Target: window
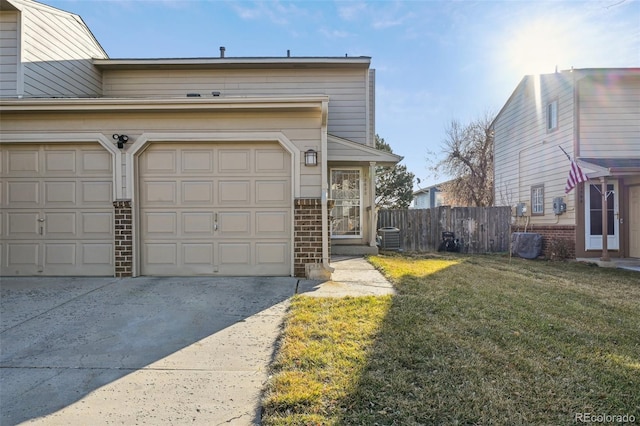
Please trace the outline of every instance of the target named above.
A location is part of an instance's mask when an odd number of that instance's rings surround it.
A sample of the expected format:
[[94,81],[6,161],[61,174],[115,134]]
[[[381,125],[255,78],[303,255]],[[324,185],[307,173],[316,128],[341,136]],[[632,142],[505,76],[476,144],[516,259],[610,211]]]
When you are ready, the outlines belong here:
[[536,186],[532,186],[531,191],[531,206],[532,210],[531,215],[544,215],[544,185],[538,185]]
[[360,169],[332,169],[330,176],[330,197],[334,200],[335,204],[331,212],[332,221],[331,226],[331,237],[361,237],[361,173]]
[[554,100],[547,105],[547,131],[551,131],[555,130],[558,126],[558,101]]

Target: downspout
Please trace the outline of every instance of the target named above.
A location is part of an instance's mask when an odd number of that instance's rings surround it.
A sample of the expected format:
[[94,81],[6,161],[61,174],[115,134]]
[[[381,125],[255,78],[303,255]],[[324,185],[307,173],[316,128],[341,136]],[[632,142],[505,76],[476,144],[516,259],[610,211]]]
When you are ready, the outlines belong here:
[[334,269],[330,267],[329,250],[329,243],[328,221],[329,217],[328,212],[328,164],[327,160],[328,156],[327,140],[328,122],[328,100],[323,100],[322,104],[321,135],[321,189],[322,245],[322,260],[323,268],[331,273]]
[[371,211],[370,218],[370,230],[369,247],[376,247],[377,245],[376,237],[377,231],[377,214],[375,202],[376,196],[376,162],[369,162],[370,192],[370,198],[369,203]]

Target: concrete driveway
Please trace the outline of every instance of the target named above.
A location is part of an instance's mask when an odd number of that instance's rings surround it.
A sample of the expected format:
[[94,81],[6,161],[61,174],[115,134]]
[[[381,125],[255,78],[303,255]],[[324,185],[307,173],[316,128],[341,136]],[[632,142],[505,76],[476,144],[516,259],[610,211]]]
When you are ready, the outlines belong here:
[[126,279],[104,278],[39,278],[1,278],[0,335],[0,424],[5,426],[28,422],[43,424],[167,424],[246,425],[259,423],[259,401],[289,298],[296,292],[296,278],[140,278]]

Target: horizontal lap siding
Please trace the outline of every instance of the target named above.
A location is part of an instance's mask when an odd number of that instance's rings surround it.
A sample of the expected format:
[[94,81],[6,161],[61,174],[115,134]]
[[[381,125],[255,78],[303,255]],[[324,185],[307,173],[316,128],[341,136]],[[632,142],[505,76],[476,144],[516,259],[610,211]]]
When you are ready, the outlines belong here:
[[640,158],[640,71],[634,76],[618,77],[609,79],[595,78],[586,78],[579,82],[580,122],[580,156],[584,157],[627,158]]
[[0,97],[13,97],[17,95],[17,86],[19,57],[18,32],[18,22],[19,16],[17,12],[9,11],[0,11]]
[[270,96],[330,95],[329,106],[328,133],[362,143],[366,143],[367,127],[367,70],[323,70],[313,69],[285,70],[273,69],[269,70],[210,70],[168,71],[162,70],[140,71],[136,70],[104,71],[104,95],[112,97],[185,97],[187,93],[199,93],[203,97],[212,97],[211,92],[219,91],[223,97]]
[[[544,206],[545,216],[531,218],[531,222],[555,220],[552,207],[554,197],[564,197],[567,207],[567,213],[558,218],[562,222],[573,223],[575,214],[573,197],[568,197],[563,193],[570,164],[560,147],[570,154],[573,154],[573,117],[574,107],[570,76],[563,74],[543,75],[538,82],[534,77],[527,77],[517,89],[509,103],[495,122],[495,192],[496,204],[512,206],[522,202],[531,205],[531,186],[544,185]],[[547,131],[546,114],[546,106],[553,100],[558,100],[558,128],[553,131]]]
[[49,10],[44,7],[29,7],[23,13],[24,28],[23,45],[23,52],[25,96],[93,97],[101,95],[102,86],[100,72],[92,65],[92,58],[96,57],[101,58],[105,56],[85,26],[73,15],[62,12]]

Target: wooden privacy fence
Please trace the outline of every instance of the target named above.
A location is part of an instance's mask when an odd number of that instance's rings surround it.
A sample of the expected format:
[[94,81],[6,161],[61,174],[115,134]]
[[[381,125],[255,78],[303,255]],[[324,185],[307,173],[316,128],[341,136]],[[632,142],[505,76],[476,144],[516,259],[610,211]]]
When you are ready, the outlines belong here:
[[453,232],[460,243],[460,251],[466,253],[504,252],[509,250],[511,211],[510,207],[456,207],[442,206],[429,209],[389,210],[378,210],[377,228],[394,227],[399,229],[400,249],[406,251],[424,252],[437,251],[443,239],[442,232]]

